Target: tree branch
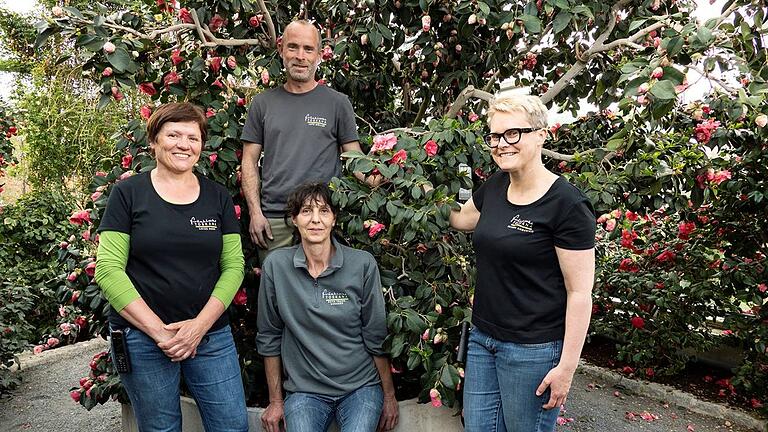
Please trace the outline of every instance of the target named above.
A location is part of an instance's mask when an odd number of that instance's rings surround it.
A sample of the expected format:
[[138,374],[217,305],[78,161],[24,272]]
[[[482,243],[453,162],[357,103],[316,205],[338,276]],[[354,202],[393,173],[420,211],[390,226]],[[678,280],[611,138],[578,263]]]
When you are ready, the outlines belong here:
[[688,68],[700,74],[704,78],[705,78],[711,82],[713,82],[719,86],[729,94],[734,95],[739,92],[728,85],[720,79],[716,77],[711,76],[708,72],[703,71],[703,70],[696,66],[689,65]]
[[203,42],[203,46],[209,47],[224,46],[260,45],[266,48],[270,47],[269,42],[259,39],[221,39],[214,36],[207,26],[201,24],[195,9],[191,9],[190,14],[197,28],[198,34]]
[[264,15],[266,24],[267,24],[268,32],[271,44],[270,46],[274,47],[277,42],[277,38],[274,23],[264,1],[265,0],[256,0],[261,10]]
[[455,118],[470,98],[476,97],[485,101],[489,102],[493,99],[493,95],[486,91],[477,89],[470,85],[461,91],[459,95],[453,103],[445,117],[448,118]]
[[578,157],[585,156],[599,150],[607,150],[603,148],[595,148],[572,154],[565,154],[544,148],[542,151],[542,155],[549,157],[552,159],[564,161],[571,161]]
[[546,104],[553,100],[570,82],[573,78],[581,73],[586,67],[587,63],[580,60],[577,60],[565,74],[552,86],[542,95],[540,97],[543,103]]

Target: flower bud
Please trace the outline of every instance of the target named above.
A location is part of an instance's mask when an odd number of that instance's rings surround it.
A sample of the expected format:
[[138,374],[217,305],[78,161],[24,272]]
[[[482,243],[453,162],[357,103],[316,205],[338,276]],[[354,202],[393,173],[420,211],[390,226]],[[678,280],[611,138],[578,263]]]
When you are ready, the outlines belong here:
[[476,14],[471,14],[468,18],[467,23],[471,25],[473,25],[477,23],[477,18]]
[[762,128],[766,126],[767,123],[768,125],[768,116],[764,114],[759,114],[755,119],[755,123],[758,127]]
[[62,17],[64,14],[64,9],[58,6],[54,6],[51,10],[52,14],[56,17]]
[[113,43],[108,41],[108,42],[105,43],[102,48],[105,53],[110,54],[114,52],[116,48],[116,47]]
[[648,83],[646,82],[647,83],[642,83],[638,88],[638,93],[640,94],[644,94],[648,91],[650,87]]
[[664,74],[662,67],[657,67],[652,71],[651,78],[658,79],[662,78]]

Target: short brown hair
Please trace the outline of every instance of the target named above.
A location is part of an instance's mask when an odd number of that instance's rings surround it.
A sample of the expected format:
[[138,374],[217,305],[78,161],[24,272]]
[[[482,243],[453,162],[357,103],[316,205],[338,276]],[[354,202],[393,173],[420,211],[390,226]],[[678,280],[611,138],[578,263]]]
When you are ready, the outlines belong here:
[[322,202],[328,206],[334,216],[338,216],[338,207],[332,201],[332,192],[327,183],[316,182],[302,184],[294,189],[287,200],[286,209],[287,214],[292,217],[298,216],[305,203],[308,201]]
[[171,103],[163,104],[154,111],[150,117],[147,124],[147,138],[149,143],[154,143],[157,135],[164,124],[170,122],[196,122],[200,128],[202,144],[206,143],[207,133],[207,119],[201,108],[190,103],[185,102],[183,103]]

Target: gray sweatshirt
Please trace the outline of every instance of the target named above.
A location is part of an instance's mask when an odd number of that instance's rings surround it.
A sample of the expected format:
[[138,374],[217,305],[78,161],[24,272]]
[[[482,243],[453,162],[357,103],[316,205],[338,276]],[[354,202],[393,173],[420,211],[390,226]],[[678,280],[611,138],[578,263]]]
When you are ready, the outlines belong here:
[[328,268],[316,279],[309,274],[305,255],[301,244],[272,251],[263,264],[258,302],[258,334],[256,340],[258,352],[264,356],[281,356],[285,376],[284,387],[287,392],[306,392],[339,397],[361,387],[381,382],[372,356],[385,356],[382,345],[387,334],[384,302],[379,273],[375,259],[370,253],[344,246],[333,240],[335,251]]

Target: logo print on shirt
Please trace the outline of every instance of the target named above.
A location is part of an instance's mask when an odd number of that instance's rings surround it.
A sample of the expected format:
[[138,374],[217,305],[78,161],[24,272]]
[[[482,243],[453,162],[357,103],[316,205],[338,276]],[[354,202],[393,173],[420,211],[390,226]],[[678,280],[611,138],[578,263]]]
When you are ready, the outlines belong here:
[[327,119],[323,117],[315,116],[313,116],[309,114],[305,115],[305,122],[307,125],[316,127],[325,128],[327,124]]
[[205,219],[199,220],[194,217],[190,218],[190,224],[194,227],[199,231],[214,231],[218,229],[218,219]]
[[507,227],[508,229],[512,229],[527,233],[534,233],[533,226],[533,222],[529,220],[520,219],[519,215],[515,215],[510,221],[509,225]]
[[332,306],[339,306],[344,304],[349,301],[349,297],[346,293],[331,291],[324,289],[322,293],[322,297],[325,302]]

